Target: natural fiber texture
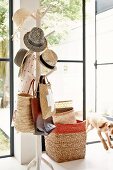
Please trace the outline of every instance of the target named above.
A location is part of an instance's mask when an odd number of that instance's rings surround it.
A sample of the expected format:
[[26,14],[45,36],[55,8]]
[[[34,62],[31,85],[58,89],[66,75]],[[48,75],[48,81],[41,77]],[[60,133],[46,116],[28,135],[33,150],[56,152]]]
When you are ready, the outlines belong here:
[[23,41],[24,39],[24,43],[29,50],[36,52],[40,52],[46,49],[47,45],[47,41],[45,37],[44,38],[44,33],[42,29],[37,27],[33,27],[31,31],[26,33],[24,36]]
[[[46,118],[50,117],[55,114],[55,107],[54,103],[53,98],[51,87],[51,85],[48,81],[46,84],[40,83],[39,86],[39,91],[40,99],[40,103],[42,114],[43,119],[48,119]],[[47,98],[48,96],[49,100]],[[49,102],[50,99],[50,104]]]
[[55,103],[55,107],[58,108],[64,108],[73,107],[72,100],[68,100],[64,101],[56,101]]
[[35,128],[34,130],[34,125],[31,109],[31,105],[30,101],[31,99],[31,95],[23,93],[19,93],[21,94],[18,94],[17,103],[17,112],[16,112],[14,125],[17,131],[20,132],[28,133],[29,132],[34,132]]
[[72,124],[76,123],[75,113],[73,107],[68,107],[70,108],[56,108],[56,112],[53,116],[53,121],[54,123],[67,124]]
[[26,10],[28,9],[20,8],[22,9],[18,9],[14,14],[12,18],[12,19],[16,25],[18,27],[22,26],[25,20],[31,15],[30,11]]
[[45,138],[45,142],[46,152],[51,158],[57,162],[62,162],[85,158],[86,148],[86,135],[85,126],[85,122],[79,121],[78,122],[78,123],[72,125],[66,124],[65,125],[57,124],[55,129],[46,137]]
[[[25,70],[24,67],[26,64],[27,63],[28,63],[27,61],[26,63],[26,61],[31,59],[34,54],[33,53],[33,52],[29,50],[30,51],[27,51],[25,55],[23,57],[20,67],[18,76],[22,76],[23,70]],[[33,64],[33,60],[31,60],[31,63],[29,60],[29,66],[31,64]],[[28,59],[29,57],[30,59]],[[26,68],[26,70],[27,70],[27,69]]]
[[58,58],[56,54],[53,50],[47,49],[40,55],[40,60],[41,64],[48,68],[49,69],[54,69],[57,62]]
[[21,63],[23,63],[23,58],[25,62],[26,57],[25,59],[24,57],[25,55],[28,51],[26,49],[22,48],[20,49],[19,50],[16,55],[14,59],[14,63],[19,67],[21,66]]

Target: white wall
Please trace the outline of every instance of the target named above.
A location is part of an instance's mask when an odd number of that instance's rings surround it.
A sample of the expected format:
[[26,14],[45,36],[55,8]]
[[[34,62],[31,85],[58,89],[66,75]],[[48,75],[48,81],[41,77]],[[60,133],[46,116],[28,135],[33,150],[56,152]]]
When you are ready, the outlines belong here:
[[[15,130],[14,137],[14,153],[16,158],[21,164],[25,164],[30,162],[35,155],[36,151],[36,143],[35,138],[36,138],[33,134],[29,134],[17,133]],[[23,37],[24,33],[25,33],[30,30],[34,25],[35,27],[35,21],[31,18],[30,18],[26,20],[22,30],[20,34],[20,38],[18,40],[15,36],[14,41],[14,58],[17,52],[20,48],[24,48],[25,47],[23,41]],[[38,9],[39,5],[39,0],[20,0],[16,1],[12,1],[14,2],[14,12],[20,8],[25,8],[31,11],[31,12],[35,12]],[[16,65],[14,65],[14,86],[15,84],[14,89],[15,99],[13,100],[16,100],[16,98],[18,87],[18,69]],[[14,30],[16,30],[16,27],[14,23]]]

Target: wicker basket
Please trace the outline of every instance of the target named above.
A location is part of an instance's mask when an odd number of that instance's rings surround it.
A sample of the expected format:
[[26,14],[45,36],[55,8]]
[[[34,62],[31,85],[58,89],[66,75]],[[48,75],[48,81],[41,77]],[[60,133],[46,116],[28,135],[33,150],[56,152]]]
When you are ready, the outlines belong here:
[[66,108],[73,107],[73,103],[72,100],[67,100],[65,101],[56,101],[55,103],[55,107],[58,108]]
[[53,120],[54,124],[72,124],[76,123],[75,113],[73,107],[68,107],[70,108],[56,108],[56,112],[53,116]]
[[56,128],[47,136],[45,138],[45,142],[46,152],[51,158],[57,162],[64,162],[73,160],[82,159],[85,157],[86,149],[86,135],[85,126],[85,122],[81,121],[77,121],[77,123],[75,124],[56,124]]

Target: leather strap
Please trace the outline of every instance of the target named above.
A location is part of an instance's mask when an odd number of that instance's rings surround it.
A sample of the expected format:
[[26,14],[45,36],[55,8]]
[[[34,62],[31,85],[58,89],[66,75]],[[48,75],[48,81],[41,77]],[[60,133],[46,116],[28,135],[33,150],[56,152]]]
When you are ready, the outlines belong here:
[[27,93],[29,94],[29,92],[31,88],[32,85],[33,96],[35,96],[34,86],[34,82],[35,80],[34,78],[31,82]]

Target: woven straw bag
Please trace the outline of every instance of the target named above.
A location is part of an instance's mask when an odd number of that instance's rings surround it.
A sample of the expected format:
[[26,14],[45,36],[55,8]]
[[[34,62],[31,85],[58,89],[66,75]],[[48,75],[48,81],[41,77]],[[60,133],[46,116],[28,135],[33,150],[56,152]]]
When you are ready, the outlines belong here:
[[[28,93],[22,93],[18,94],[17,99],[17,110],[15,116],[14,126],[15,128],[18,132],[29,133],[33,133],[35,130],[33,119],[32,115],[31,106],[31,101],[32,95],[29,94],[29,90]],[[31,86],[32,84],[34,80],[33,79],[30,85],[31,88]],[[30,88],[28,89],[30,90]]]
[[55,104],[53,99],[52,88],[51,90],[51,85],[46,76],[42,76],[42,78],[40,80],[39,87],[39,91],[40,103],[42,115],[43,119],[46,119],[50,117],[55,114]]
[[86,139],[85,122],[83,121],[77,121],[77,123],[75,124],[56,124],[56,127],[49,135],[45,137],[45,142],[46,152],[51,158],[57,162],[64,162],[74,160],[81,159],[85,158],[86,148]]

